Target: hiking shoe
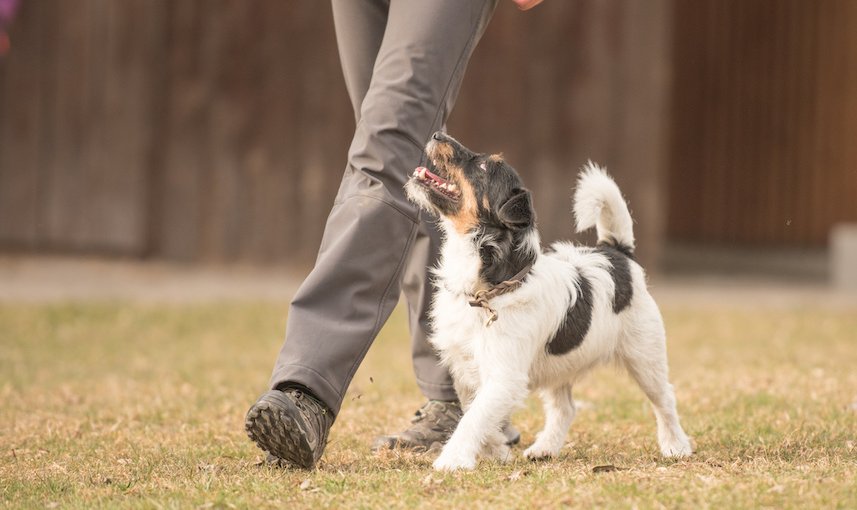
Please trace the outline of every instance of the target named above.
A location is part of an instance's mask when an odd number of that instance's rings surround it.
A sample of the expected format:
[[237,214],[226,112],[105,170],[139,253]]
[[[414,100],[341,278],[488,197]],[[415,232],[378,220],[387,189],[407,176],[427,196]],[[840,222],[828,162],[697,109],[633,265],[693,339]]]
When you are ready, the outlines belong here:
[[248,411],[245,422],[245,429],[250,439],[271,456],[288,464],[307,469],[312,468],[320,457],[325,448],[329,430],[334,420],[333,414],[324,404],[311,394],[299,388],[289,387],[283,390],[271,390],[262,395]]
[[[429,400],[422,408],[417,411],[411,421],[413,425],[409,428],[397,434],[380,436],[376,438],[371,447],[372,451],[387,449],[401,448],[417,451],[426,451],[439,448],[447,441],[454,431],[462,415],[462,409],[457,401],[449,401]],[[507,439],[507,445],[511,446],[520,442],[520,433],[508,423],[504,425],[503,432]]]
[[372,451],[387,449],[401,448],[417,451],[426,451],[440,447],[449,439],[456,427],[462,415],[462,410],[458,401],[450,401],[430,400],[417,411],[411,420],[412,426],[399,433],[377,437],[371,447]]

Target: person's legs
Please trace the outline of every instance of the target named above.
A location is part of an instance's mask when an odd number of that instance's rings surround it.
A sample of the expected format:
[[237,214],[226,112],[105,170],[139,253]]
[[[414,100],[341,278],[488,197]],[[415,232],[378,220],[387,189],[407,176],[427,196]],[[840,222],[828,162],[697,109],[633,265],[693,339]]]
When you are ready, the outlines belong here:
[[[398,300],[403,270],[418,233],[419,219],[415,207],[406,200],[402,186],[421,157],[424,140],[443,125],[455,99],[467,61],[494,8],[497,0],[393,0],[388,11],[386,30],[375,61],[371,81],[363,101],[342,184],[326,226],[315,267],[300,288],[291,305],[285,341],[271,377],[271,389],[298,384],[320,399],[333,414],[338,413],[345,391],[368,348]],[[288,420],[275,431],[268,430],[298,411],[278,408],[276,414],[269,411],[281,404],[262,400],[248,412],[247,431],[263,450],[309,468],[291,449],[308,447],[302,441],[295,441],[296,420]],[[268,442],[265,437],[287,435],[284,441]],[[325,445],[313,446],[313,463]]]
[[438,260],[441,240],[436,225],[430,220],[423,219],[414,242],[411,256],[405,271],[402,288],[408,304],[409,323],[412,340],[412,360],[418,386],[423,394],[430,400],[452,401],[457,399],[451,376],[446,368],[441,364],[436,351],[427,340],[430,333],[429,312],[434,289],[431,279],[431,270]]
[[[417,383],[423,394],[430,400],[452,401],[457,399],[449,372],[442,366],[435,350],[428,342],[429,327],[428,312],[433,292],[430,270],[439,258],[440,235],[433,221],[423,217],[411,250],[410,258],[405,268],[402,290],[408,305],[413,365]],[[339,53],[346,85],[357,122],[361,117],[360,110],[369,88],[375,61],[379,52],[388,18],[390,0],[379,0],[368,2],[349,0],[333,0],[333,13],[336,30]]]
[[376,59],[382,43],[387,23],[390,0],[331,0],[338,50],[345,83],[354,112],[355,120],[359,122],[361,106],[369,88]]
[[363,101],[360,116],[348,158],[348,166],[335,204],[328,220],[316,265],[292,301],[285,342],[272,375],[271,387],[287,381],[296,382],[312,389],[335,413],[357,366],[398,300],[402,272],[418,230],[416,208],[405,199],[403,185],[421,157],[425,139],[445,121],[457,93],[466,62],[494,7],[494,0],[395,0],[390,5],[386,31],[376,59],[371,84]]

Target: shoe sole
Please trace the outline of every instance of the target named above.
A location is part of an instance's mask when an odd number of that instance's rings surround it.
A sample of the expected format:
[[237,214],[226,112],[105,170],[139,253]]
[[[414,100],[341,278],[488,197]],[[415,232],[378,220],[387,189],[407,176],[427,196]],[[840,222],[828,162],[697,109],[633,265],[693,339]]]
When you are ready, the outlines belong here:
[[277,390],[271,390],[260,397],[258,401],[248,411],[245,422],[245,429],[249,438],[262,450],[288,463],[304,469],[310,469],[314,466],[313,451],[295,417],[300,415],[295,405],[281,392]]

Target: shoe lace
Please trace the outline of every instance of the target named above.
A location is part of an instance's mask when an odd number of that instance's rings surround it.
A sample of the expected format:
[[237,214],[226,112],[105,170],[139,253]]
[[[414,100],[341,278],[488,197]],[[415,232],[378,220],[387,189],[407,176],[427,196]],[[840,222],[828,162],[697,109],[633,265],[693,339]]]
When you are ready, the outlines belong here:
[[411,420],[412,423],[417,423],[423,420],[426,416],[426,414],[424,410],[429,404],[427,401],[426,405],[425,403],[421,408],[416,411],[412,419]]
[[437,400],[428,400],[421,408],[416,411],[414,416],[411,420],[412,423],[418,423],[430,417],[435,422],[439,422],[441,415],[444,415],[451,405],[457,405],[457,402],[449,402]]
[[295,398],[295,402],[298,408],[303,411],[324,416],[328,413],[327,408],[322,403],[312,396],[298,389],[293,389],[292,393]]
[[330,426],[333,420],[333,415],[323,403],[312,395],[296,388],[288,390],[293,395],[295,404],[307,420],[312,421],[323,445],[326,440]]

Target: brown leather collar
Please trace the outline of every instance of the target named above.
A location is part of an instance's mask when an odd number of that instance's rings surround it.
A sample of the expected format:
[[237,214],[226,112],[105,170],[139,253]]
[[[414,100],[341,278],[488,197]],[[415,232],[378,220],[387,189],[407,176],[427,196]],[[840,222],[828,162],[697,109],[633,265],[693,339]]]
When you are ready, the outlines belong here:
[[484,309],[489,313],[489,317],[485,325],[490,326],[498,317],[498,313],[494,309],[490,307],[489,300],[500,295],[514,291],[522,285],[524,277],[532,270],[533,263],[527,265],[519,272],[510,279],[501,282],[488,289],[480,290],[473,294],[467,294],[471,298],[468,303],[472,307],[480,307]]

